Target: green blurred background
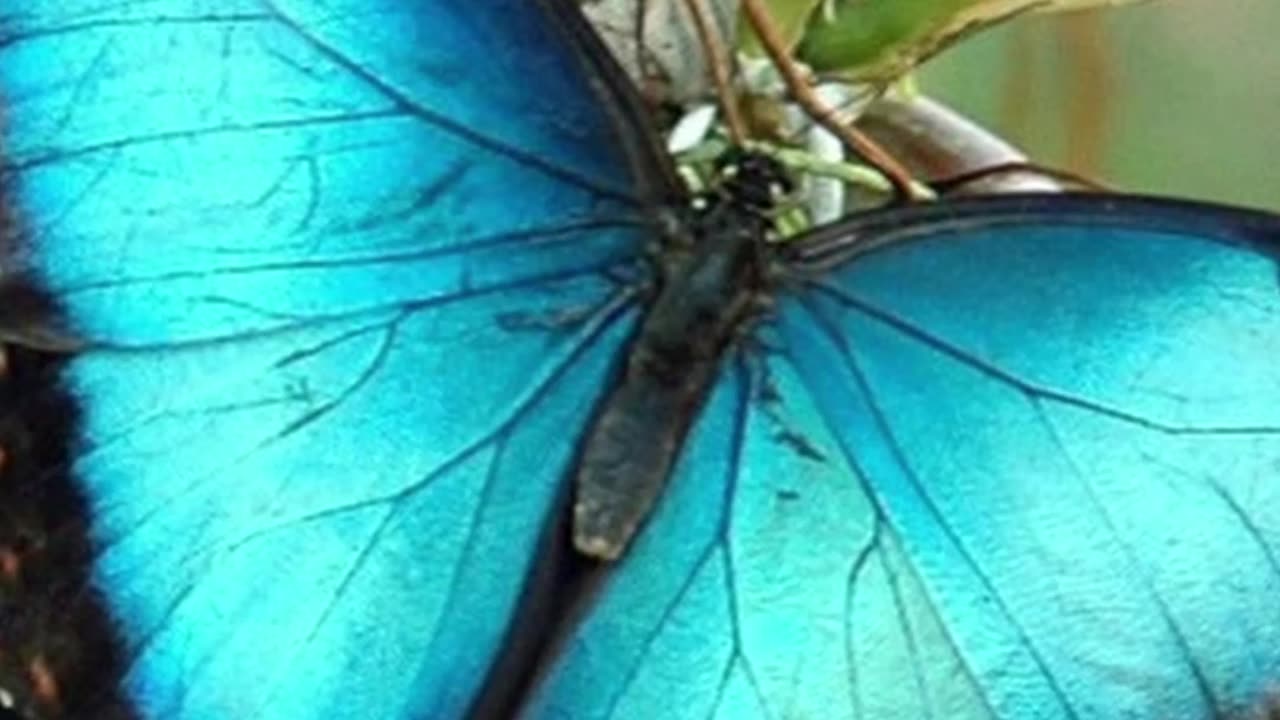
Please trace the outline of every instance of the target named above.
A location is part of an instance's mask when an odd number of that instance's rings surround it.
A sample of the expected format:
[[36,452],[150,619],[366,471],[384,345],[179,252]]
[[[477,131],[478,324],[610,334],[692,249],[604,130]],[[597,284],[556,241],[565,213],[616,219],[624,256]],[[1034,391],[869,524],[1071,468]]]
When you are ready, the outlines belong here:
[[1038,161],[1083,172],[1120,189],[1212,199],[1280,210],[1280,23],[1280,0],[1154,0],[1137,5],[1056,16],[1029,16],[964,41],[927,64],[921,74],[922,87],[1022,146]]

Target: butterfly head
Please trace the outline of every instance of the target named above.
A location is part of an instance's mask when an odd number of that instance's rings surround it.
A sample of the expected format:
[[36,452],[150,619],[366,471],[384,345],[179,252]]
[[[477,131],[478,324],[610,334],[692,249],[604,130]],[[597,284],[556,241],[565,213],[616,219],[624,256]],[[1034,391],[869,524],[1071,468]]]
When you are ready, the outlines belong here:
[[731,149],[719,157],[716,164],[718,185],[721,196],[742,210],[759,215],[768,215],[777,207],[779,200],[794,189],[794,185],[785,168],[776,160],[760,153],[739,149]]

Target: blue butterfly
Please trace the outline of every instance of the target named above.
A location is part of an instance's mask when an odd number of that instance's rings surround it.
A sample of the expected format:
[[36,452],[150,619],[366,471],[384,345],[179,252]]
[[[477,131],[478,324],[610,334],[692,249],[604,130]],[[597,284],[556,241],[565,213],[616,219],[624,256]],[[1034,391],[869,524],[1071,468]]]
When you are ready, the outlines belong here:
[[4,479],[0,484],[0,705],[25,717],[214,719],[389,718],[1211,718],[1259,713],[1280,680],[1280,218],[1244,210],[1115,196],[1011,197],[872,211],[781,246],[760,242],[767,225],[749,193],[733,192],[695,213],[630,89],[568,0],[151,0],[6,0],[0,8],[0,339],[10,344],[3,398]]

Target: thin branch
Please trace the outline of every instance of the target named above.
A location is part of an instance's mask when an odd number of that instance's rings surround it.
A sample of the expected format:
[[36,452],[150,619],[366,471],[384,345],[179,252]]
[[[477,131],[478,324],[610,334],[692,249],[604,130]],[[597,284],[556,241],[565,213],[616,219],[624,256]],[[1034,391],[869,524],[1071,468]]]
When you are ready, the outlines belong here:
[[911,173],[891,155],[885,151],[874,141],[847,122],[842,121],[838,112],[820,99],[797,64],[791,58],[785,43],[762,0],[741,0],[748,20],[784,81],[793,99],[817,122],[834,134],[854,152],[883,173],[890,181],[899,195],[909,199],[919,199]]
[[717,30],[712,27],[712,19],[705,5],[705,0],[685,0],[685,4],[693,19],[695,28],[705,53],[712,81],[713,81],[733,144],[741,146],[747,137],[746,125],[732,87],[732,71],[725,45]]
[[1107,189],[1095,181],[1033,164],[1019,149],[948,107],[926,97],[897,98],[889,95],[870,105],[861,119],[862,129],[909,166],[915,174],[929,179],[930,183],[962,180],[961,187],[965,193],[1047,192],[1062,191],[1073,185],[1100,190]]

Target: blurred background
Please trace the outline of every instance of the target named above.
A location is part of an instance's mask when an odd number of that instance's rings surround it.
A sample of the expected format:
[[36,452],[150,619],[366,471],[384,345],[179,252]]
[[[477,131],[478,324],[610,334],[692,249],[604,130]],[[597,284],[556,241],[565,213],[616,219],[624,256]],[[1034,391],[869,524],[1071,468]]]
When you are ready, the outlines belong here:
[[1098,178],[1119,189],[1211,199],[1280,210],[1280,43],[1280,0],[1157,0],[1130,6],[1061,15],[1029,16],[967,39],[924,65],[921,86],[1023,147],[1035,160]]

